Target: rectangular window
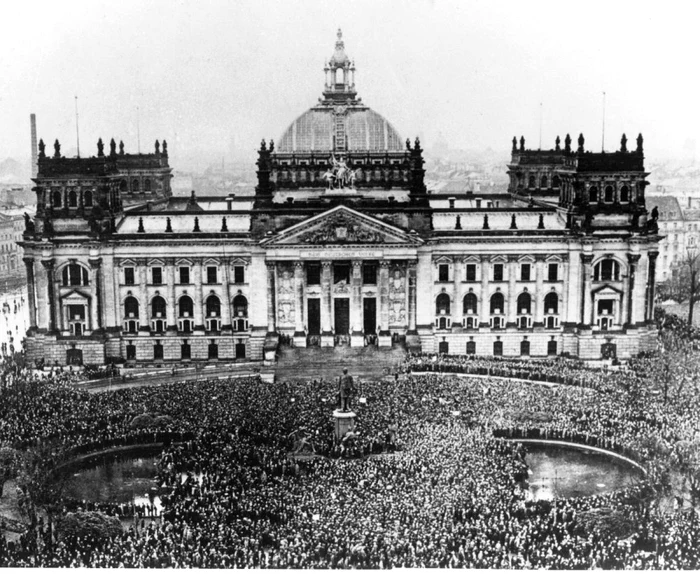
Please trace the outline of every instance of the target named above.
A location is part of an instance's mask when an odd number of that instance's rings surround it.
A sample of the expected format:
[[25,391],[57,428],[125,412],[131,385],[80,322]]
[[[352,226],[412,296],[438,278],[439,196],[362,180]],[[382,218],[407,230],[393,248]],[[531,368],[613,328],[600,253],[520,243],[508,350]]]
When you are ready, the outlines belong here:
[[124,268],[124,284],[127,285],[134,285],[135,283],[135,269],[132,267],[128,267]]
[[501,263],[496,263],[493,267],[493,280],[498,282],[499,281],[503,281],[503,275],[504,265]]
[[350,266],[343,264],[337,264],[333,266],[333,281],[335,285],[342,282],[349,283],[350,281]]
[[241,265],[239,266],[234,266],[234,283],[240,284],[245,283],[245,276],[244,271],[245,267]]
[[377,277],[377,265],[373,263],[363,264],[363,285],[376,285]]
[[218,346],[215,341],[212,340],[208,347],[208,358],[211,359],[218,359]]
[[321,268],[320,264],[316,263],[308,263],[306,268],[307,282],[308,285],[320,285],[321,273]]
[[558,264],[556,263],[550,263],[548,266],[548,280],[551,281],[558,281]]
[[154,267],[151,269],[152,273],[152,284],[155,285],[161,285],[162,283],[162,268],[160,267]]
[[521,280],[524,281],[530,281],[531,270],[531,266],[529,263],[525,263],[521,265]]
[[181,346],[181,359],[187,360],[191,359],[191,346],[185,340]]
[[163,345],[159,342],[155,344],[154,345],[154,360],[163,360],[164,353],[164,349]]
[[466,267],[466,281],[471,282],[476,281],[476,264],[467,264]]
[[215,284],[218,282],[217,279],[217,267],[215,266],[208,266],[207,269],[207,283],[210,284]]
[[179,267],[179,279],[180,279],[179,283],[182,284],[189,284],[190,282],[190,271],[189,267]]
[[439,267],[439,281],[441,282],[445,282],[449,281],[449,265],[445,264],[440,264]]

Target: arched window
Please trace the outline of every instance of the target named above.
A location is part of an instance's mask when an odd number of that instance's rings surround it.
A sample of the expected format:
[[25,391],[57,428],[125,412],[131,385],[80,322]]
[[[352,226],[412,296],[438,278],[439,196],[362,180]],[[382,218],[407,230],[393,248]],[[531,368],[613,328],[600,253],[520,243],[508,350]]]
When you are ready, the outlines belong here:
[[122,179],[120,182],[119,186],[119,190],[122,191],[127,191],[128,187],[128,183],[127,183],[126,179]]
[[609,185],[605,187],[604,200],[607,203],[612,203],[614,200],[614,190],[612,186]]
[[502,314],[504,307],[504,297],[502,293],[498,292],[491,296],[490,303],[490,314]]
[[531,175],[528,180],[528,187],[532,189],[533,188],[535,188],[536,184],[536,180],[534,175]]
[[597,187],[594,186],[589,189],[589,202],[592,203],[597,203],[598,201],[598,192]]
[[531,314],[531,297],[529,293],[525,292],[518,296],[517,303],[517,312],[520,314]]
[[52,195],[53,201],[53,206],[59,209],[62,205],[62,195],[60,191],[54,191]]
[[335,83],[338,84],[344,84],[344,69],[342,68],[337,68],[335,72]]
[[557,293],[551,292],[545,296],[544,301],[545,314],[558,314],[558,307],[559,299]]
[[463,302],[463,314],[477,314],[477,296],[473,293],[469,293],[464,296]]
[[560,186],[560,180],[559,176],[555,175],[552,179],[552,187],[555,188],[559,188]]
[[125,309],[125,318],[139,318],[139,305],[137,299],[132,296],[130,296],[125,299],[124,305]]
[[546,189],[548,186],[548,180],[546,176],[543,176],[541,179],[540,187]]
[[144,182],[144,191],[150,192],[152,186],[150,178],[146,178]]
[[436,301],[436,315],[450,315],[450,297],[446,293],[442,293],[437,296]]
[[68,194],[68,203],[69,207],[73,208],[77,207],[78,202],[77,201],[77,195],[75,191],[71,189]]
[[620,267],[617,261],[610,259],[605,259],[596,264],[594,271],[594,281],[619,281]]
[[134,192],[138,192],[139,190],[139,180],[137,179],[133,179],[132,182],[132,191]]
[[88,270],[76,263],[72,263],[63,268],[63,286],[78,286],[82,285],[84,286],[89,285]]
[[221,313],[221,306],[219,298],[215,295],[210,295],[206,301],[206,317],[220,317]]
[[628,202],[629,200],[629,189],[627,186],[623,186],[620,190],[620,201],[623,202]]
[[179,299],[178,303],[178,307],[179,317],[193,317],[193,302],[190,297],[185,295]]
[[247,317],[248,313],[248,303],[246,298],[242,295],[237,295],[233,300],[234,317]]
[[152,299],[151,304],[152,318],[164,318],[166,313],[166,302],[161,296],[157,296]]
[[93,203],[93,195],[92,191],[88,190],[84,193],[83,199],[85,208],[86,207],[92,207]]

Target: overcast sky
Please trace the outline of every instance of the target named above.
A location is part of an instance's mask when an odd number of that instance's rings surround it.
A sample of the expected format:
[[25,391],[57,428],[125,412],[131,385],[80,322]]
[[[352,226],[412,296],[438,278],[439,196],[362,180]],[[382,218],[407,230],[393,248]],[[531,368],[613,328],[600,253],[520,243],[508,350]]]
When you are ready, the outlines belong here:
[[137,149],[137,106],[139,110],[141,150],[151,150],[155,139],[168,139],[173,167],[179,157],[208,153],[218,159],[234,146],[252,153],[263,137],[278,139],[288,124],[317,101],[323,87],[323,64],[333,53],[337,27],[342,27],[347,54],[356,61],[356,87],[364,102],[391,121],[403,137],[421,136],[429,148],[441,133],[451,147],[509,149],[512,136],[524,134],[528,147],[538,147],[542,111],[542,147],[552,147],[556,135],[585,133],[587,149],[601,149],[604,90],[606,95],[606,150],[615,149],[624,130],[631,140],[642,131],[648,156],[688,156],[700,132],[697,12],[692,2],[563,1],[425,0],[400,1],[354,0],[207,1],[55,0],[48,2],[19,1],[3,5],[4,20],[0,40],[0,158],[11,156],[24,161],[30,154],[29,113],[37,113],[38,133],[47,143],[60,138],[65,152],[75,148],[75,94],[79,97],[81,155],[94,155],[97,137],[123,139],[128,153]]

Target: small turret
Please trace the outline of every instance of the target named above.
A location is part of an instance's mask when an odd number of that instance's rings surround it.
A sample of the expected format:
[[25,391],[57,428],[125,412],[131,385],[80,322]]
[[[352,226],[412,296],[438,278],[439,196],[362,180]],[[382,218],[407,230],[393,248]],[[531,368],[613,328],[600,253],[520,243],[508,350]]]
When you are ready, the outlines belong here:
[[56,139],[54,145],[54,155],[53,157],[57,159],[61,157],[60,149],[61,147],[58,139]]
[[643,153],[643,137],[641,133],[640,133],[637,138],[637,150],[636,148],[637,153]]
[[627,144],[627,139],[626,134],[623,133],[621,140],[621,146],[620,151],[624,153],[628,153]]
[[103,142],[101,138],[99,138],[97,144],[97,148],[98,154],[97,152],[98,157],[103,157],[104,155],[104,146]]

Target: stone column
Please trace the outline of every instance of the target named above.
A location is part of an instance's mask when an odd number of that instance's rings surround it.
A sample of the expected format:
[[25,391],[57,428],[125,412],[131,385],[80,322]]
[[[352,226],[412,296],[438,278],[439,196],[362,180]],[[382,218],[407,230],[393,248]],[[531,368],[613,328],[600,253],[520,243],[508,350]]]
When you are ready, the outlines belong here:
[[464,265],[461,258],[455,258],[453,269],[453,284],[454,288],[453,293],[453,302],[451,310],[452,329],[461,330],[462,322],[462,291],[464,275]]
[[583,280],[582,297],[582,310],[581,323],[586,326],[591,326],[592,322],[592,307],[591,284],[592,279],[591,274],[591,265],[593,258],[593,254],[581,254]]
[[644,318],[645,322],[653,321],[653,314],[655,294],[655,284],[656,262],[659,252],[657,251],[650,251],[648,254],[649,261],[648,270],[648,281],[645,310],[646,309]]
[[[151,310],[149,307],[149,301],[147,287],[148,280],[147,276],[148,270],[145,259],[136,260],[137,269],[139,280],[139,298],[141,302],[141,306],[146,310],[145,320],[141,320],[141,312],[138,314],[140,315],[139,319],[140,325],[139,330],[139,334],[143,336],[148,336],[151,326],[150,318],[151,316]],[[166,304],[166,309],[170,308],[170,304]],[[121,300],[119,306],[121,310]]]
[[276,262],[266,262],[267,272],[267,312],[268,334],[274,334],[276,329],[275,328],[276,299],[275,294],[276,270]]
[[305,275],[304,271],[305,267],[303,262],[298,261],[294,263],[294,278],[295,310],[295,322],[294,345],[297,347],[306,347],[307,342],[305,328],[305,302],[304,291]]
[[362,294],[362,262],[355,259],[352,263],[351,288],[350,311],[351,335],[351,347],[360,347],[364,346],[363,323]]
[[193,266],[194,276],[194,310],[194,328],[195,334],[203,335],[205,330],[203,296],[202,273],[202,265],[201,260],[195,261]]
[[35,282],[33,258],[27,257],[23,258],[24,264],[25,262],[27,276],[28,298],[29,320],[30,330],[34,331],[37,327],[36,305],[35,294]]
[[43,263],[37,267],[35,275],[36,285],[35,290],[36,302],[37,324],[38,330],[44,332],[48,330],[49,323],[48,302],[48,285],[47,270]]
[[408,302],[408,335],[417,335],[416,326],[416,262],[412,261],[408,263],[407,270]]
[[[174,337],[177,333],[176,309],[177,303],[176,299],[175,278],[176,268],[175,268],[175,259],[166,260],[166,307],[167,334]],[[147,308],[147,317],[150,317],[150,310]]]
[[90,278],[93,288],[93,295],[90,306],[91,322],[91,331],[98,331],[102,330],[102,296],[101,289],[102,285],[100,269],[101,269],[101,259],[98,258],[94,259],[89,259],[88,262],[90,266]]
[[517,287],[516,283],[517,277],[517,260],[514,256],[508,257],[508,301],[507,320],[506,327],[515,327],[517,320],[517,293],[516,291]]
[[535,266],[535,281],[536,279],[535,292],[533,297],[534,309],[534,314],[533,327],[541,327],[544,323],[544,298],[545,294],[543,286],[544,264],[544,257],[536,257]]
[[222,298],[221,307],[221,331],[232,331],[231,303],[230,282],[229,283],[230,271],[229,262],[223,259],[221,267]]
[[330,347],[334,346],[334,338],[332,330],[332,272],[332,261],[322,261],[321,264],[322,269],[321,276],[321,346],[326,347]]
[[379,276],[379,283],[378,287],[380,296],[380,310],[379,317],[380,321],[379,340],[379,347],[391,347],[391,335],[389,329],[389,261],[380,261]]
[[490,313],[490,304],[488,288],[489,282],[490,262],[488,256],[482,256],[481,261],[481,295],[479,299],[479,306],[480,326],[485,327],[489,327]]
[[49,310],[48,315],[48,332],[54,332],[56,329],[56,304],[54,290],[54,261],[51,259],[47,260],[42,260],[41,262],[46,272],[47,278],[47,298]]

